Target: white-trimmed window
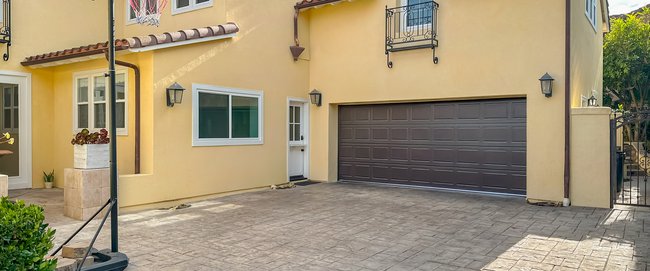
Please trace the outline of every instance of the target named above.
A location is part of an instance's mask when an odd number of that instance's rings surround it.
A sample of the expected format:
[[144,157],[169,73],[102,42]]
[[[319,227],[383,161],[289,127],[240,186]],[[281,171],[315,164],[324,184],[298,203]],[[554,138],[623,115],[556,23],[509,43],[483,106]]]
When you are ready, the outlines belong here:
[[263,144],[263,93],[259,91],[244,90],[212,86],[206,85],[194,84],[192,90],[193,120],[193,146],[251,145],[259,144]]
[[586,3],[585,9],[585,13],[589,22],[590,22],[592,26],[596,31],[597,11],[597,1],[599,0],[585,0],[585,5]]
[[[135,11],[130,4],[130,0],[124,0],[126,1],[127,13],[127,23],[131,24],[136,22],[136,13]],[[155,5],[154,6],[153,10],[157,10],[157,1],[145,0],[138,0],[136,1],[140,1],[140,5],[138,5],[142,7],[144,4],[145,11],[149,16],[150,14],[149,10],[152,10],[151,5]]]
[[[84,73],[75,75],[74,80],[73,123],[74,133],[86,128],[93,131],[108,127],[110,110],[108,89],[109,79],[101,72],[95,72],[93,73]],[[126,72],[117,72],[115,77],[117,98],[116,109],[116,125],[118,135],[127,135],[127,130],[128,115],[127,98],[128,94],[127,89],[128,84],[127,79]]]
[[211,7],[213,4],[213,0],[172,0],[172,15],[190,11],[208,7]]
[[7,85],[2,89],[3,101],[2,105],[3,113],[2,126],[3,130],[8,131],[17,131],[19,127],[19,100],[18,85]]

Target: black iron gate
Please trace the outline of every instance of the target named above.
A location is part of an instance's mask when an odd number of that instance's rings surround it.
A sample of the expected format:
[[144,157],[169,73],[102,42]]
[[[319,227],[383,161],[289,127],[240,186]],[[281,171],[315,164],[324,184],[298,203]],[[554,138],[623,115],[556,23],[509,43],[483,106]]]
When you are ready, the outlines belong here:
[[641,111],[643,112],[622,113],[616,114],[610,123],[611,176],[611,192],[612,204],[640,206],[646,206],[650,207],[650,201],[648,181],[650,178],[650,111]]

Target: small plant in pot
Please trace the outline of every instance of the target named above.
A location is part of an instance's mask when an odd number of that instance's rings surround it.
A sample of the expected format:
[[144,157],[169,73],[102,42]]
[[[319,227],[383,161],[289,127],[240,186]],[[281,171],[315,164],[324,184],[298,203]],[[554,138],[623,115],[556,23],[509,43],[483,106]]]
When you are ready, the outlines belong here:
[[46,190],[47,189],[51,189],[53,184],[54,178],[54,170],[53,170],[49,173],[43,172],[43,178]]
[[98,132],[91,133],[88,129],[84,129],[75,135],[71,142],[74,146],[74,167],[80,169],[92,169],[105,168],[109,167],[109,147],[110,139],[108,136],[108,132],[106,129],[102,129]]

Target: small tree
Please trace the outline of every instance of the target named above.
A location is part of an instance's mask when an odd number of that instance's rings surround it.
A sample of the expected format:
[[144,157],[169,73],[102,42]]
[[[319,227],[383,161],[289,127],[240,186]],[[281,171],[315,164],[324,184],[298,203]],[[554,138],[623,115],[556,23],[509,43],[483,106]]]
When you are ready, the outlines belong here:
[[[604,45],[604,71],[603,75],[605,90],[605,104],[615,109],[619,109],[620,103],[625,111],[638,111],[647,108],[650,95],[650,25],[647,20],[650,16],[650,9],[644,8],[641,12],[620,18],[612,19],[611,24],[611,31],[605,36]],[[619,98],[618,101],[612,101],[611,94]]]
[[49,227],[44,222],[44,216],[42,207],[35,205],[26,206],[22,201],[14,202],[10,201],[6,198],[0,198],[0,270],[33,270],[46,271],[55,270],[57,262],[55,259],[45,259],[46,254],[53,246],[53,239],[55,231]]

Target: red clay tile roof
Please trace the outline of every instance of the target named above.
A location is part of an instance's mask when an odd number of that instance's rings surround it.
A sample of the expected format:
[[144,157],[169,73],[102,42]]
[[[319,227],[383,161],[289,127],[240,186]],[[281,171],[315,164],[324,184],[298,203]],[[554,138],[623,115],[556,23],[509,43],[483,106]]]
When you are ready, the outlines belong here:
[[[123,39],[119,39],[115,41],[116,51],[143,48],[157,45],[168,44],[178,42],[219,36],[237,33],[239,29],[235,23],[227,23],[225,24],[172,32],[167,32],[156,35],[141,36]],[[90,56],[104,53],[108,48],[108,43],[104,42],[69,49],[26,57],[21,63],[24,66],[29,66],[86,56]]]
[[325,4],[338,2],[343,0],[301,0],[300,2],[296,3],[295,8],[298,9],[303,9],[317,6]]

